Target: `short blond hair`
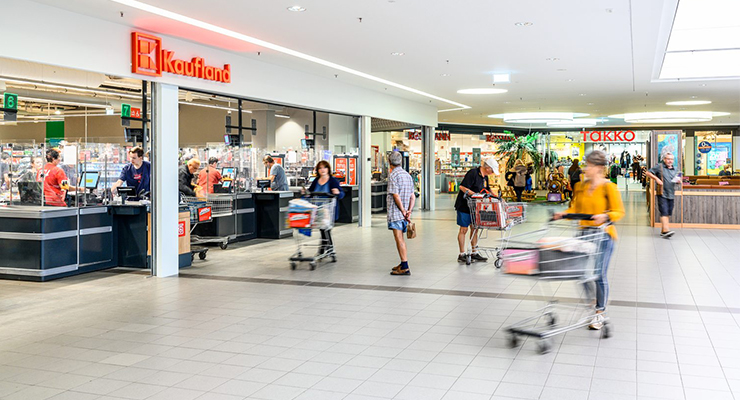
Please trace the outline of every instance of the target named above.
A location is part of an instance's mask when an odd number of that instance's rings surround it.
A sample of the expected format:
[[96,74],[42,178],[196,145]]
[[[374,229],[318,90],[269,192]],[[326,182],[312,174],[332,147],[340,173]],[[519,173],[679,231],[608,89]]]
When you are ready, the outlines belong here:
[[199,167],[201,163],[199,159],[195,158],[188,160],[187,163],[188,166],[193,166]]

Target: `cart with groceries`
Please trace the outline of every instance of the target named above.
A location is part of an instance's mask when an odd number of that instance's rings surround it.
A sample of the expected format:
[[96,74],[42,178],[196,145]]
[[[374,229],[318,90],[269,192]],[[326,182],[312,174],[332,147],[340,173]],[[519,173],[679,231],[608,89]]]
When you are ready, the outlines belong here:
[[[506,246],[513,227],[526,221],[526,203],[507,202],[485,190],[470,196],[466,195],[471,217],[471,229],[477,230],[478,240],[478,250],[489,257],[495,259],[494,264],[496,268],[500,268],[502,264],[501,257],[501,252]],[[500,231],[500,236],[494,247],[483,246],[481,241],[488,238],[488,230]],[[471,265],[471,254],[467,253],[466,265]]]
[[294,229],[293,235],[296,241],[297,250],[289,258],[291,269],[295,270],[299,262],[308,262],[311,270],[315,270],[319,262],[326,259],[336,262],[336,255],[335,248],[331,234],[335,219],[336,200],[333,194],[326,193],[311,193],[303,197],[291,200],[288,207],[288,225]]
[[[599,277],[596,263],[601,251],[608,223],[598,226],[586,225],[578,222],[592,219],[590,214],[565,214],[562,220],[550,220],[544,228],[538,230],[509,237],[501,255],[503,273],[512,276],[536,280],[532,291],[542,293],[544,281],[572,281],[576,283],[579,296],[575,301],[562,304],[554,300],[552,295],[540,296],[547,301],[544,307],[538,309],[531,316],[505,328],[507,333],[510,346],[517,347],[522,337],[536,337],[539,351],[543,354],[549,352],[553,346],[551,337],[588,326],[596,315],[593,305],[591,291],[587,289],[587,285],[595,285],[595,280]],[[608,316],[602,312],[603,321],[602,338],[608,338],[611,334],[611,328]]]

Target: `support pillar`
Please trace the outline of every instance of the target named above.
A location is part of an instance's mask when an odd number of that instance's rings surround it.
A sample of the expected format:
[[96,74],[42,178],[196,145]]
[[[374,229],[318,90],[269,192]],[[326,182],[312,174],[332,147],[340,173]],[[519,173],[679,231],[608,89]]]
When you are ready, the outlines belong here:
[[179,272],[178,251],[178,187],[178,160],[179,126],[178,87],[159,83],[152,83],[152,97],[153,131],[151,143],[152,147],[152,223],[150,229],[152,229],[152,275],[159,277],[177,276]]
[[372,177],[371,160],[372,155],[371,150],[371,117],[367,116],[363,116],[359,118],[358,126],[359,140],[359,154],[358,165],[360,202],[359,207],[359,224],[361,227],[370,228],[372,216],[371,211],[372,204],[371,197],[371,181]]
[[422,160],[421,183],[421,209],[425,211],[431,211],[435,209],[435,127],[424,126],[422,133]]

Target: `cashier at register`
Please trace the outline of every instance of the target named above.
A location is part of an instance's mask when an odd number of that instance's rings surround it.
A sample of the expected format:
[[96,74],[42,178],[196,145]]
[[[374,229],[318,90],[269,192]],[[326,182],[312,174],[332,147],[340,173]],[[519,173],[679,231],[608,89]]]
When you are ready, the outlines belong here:
[[208,160],[208,165],[202,170],[200,172],[198,176],[198,185],[205,190],[205,193],[214,193],[214,184],[218,184],[222,183],[223,179],[222,175],[216,168],[218,162],[218,158],[214,157],[210,157]]
[[142,148],[137,146],[129,150],[129,157],[130,163],[125,166],[122,170],[118,180],[112,185],[112,191],[115,193],[119,187],[125,183],[127,187],[134,187],[137,198],[142,193],[150,192],[151,166],[149,162],[144,160],[144,152]]
[[194,158],[189,160],[186,164],[181,166],[178,173],[179,177],[179,191],[181,195],[188,196],[196,196],[195,187],[193,183],[194,175],[200,167],[200,161]]
[[263,158],[263,163],[269,170],[269,175],[268,179],[272,182],[271,185],[271,190],[278,191],[288,191],[289,189],[287,178],[284,170],[282,166],[276,163],[271,156],[268,155]]

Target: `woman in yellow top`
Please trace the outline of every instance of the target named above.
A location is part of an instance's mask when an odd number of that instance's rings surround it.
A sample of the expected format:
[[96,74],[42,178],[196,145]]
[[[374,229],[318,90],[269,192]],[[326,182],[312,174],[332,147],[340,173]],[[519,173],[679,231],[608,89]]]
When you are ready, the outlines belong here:
[[[554,215],[554,219],[561,219],[565,213],[593,214],[592,221],[582,221],[582,226],[598,226],[608,222],[615,222],[624,217],[625,211],[622,200],[616,185],[605,178],[605,173],[608,163],[608,158],[604,152],[596,150],[585,156],[586,166],[584,173],[584,180],[575,184],[573,200],[570,207],[565,211]],[[598,330],[603,327],[604,321],[603,313],[607,303],[609,288],[607,278],[607,271],[617,235],[616,226],[608,225],[604,239],[599,241],[599,253],[595,262],[595,273],[598,277],[595,282],[596,286],[596,315],[589,326],[590,329]],[[590,284],[586,283],[586,292],[590,293]]]

